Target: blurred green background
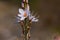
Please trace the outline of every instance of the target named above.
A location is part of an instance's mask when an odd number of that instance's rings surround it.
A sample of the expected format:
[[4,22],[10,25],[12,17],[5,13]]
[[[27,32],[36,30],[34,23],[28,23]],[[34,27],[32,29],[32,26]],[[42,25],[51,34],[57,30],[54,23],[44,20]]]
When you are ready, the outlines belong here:
[[[29,40],[54,40],[54,36],[59,35],[60,35],[60,0],[29,0],[30,8],[30,9],[33,13],[33,10],[35,14],[36,13],[40,16],[39,21],[38,23],[33,23],[31,27],[31,39]],[[19,39],[22,40],[23,37],[20,35],[22,34],[21,30],[22,30],[20,26],[17,22],[16,24],[16,17],[19,12],[18,13],[18,9],[22,6],[21,5],[22,0],[0,0],[0,40],[16,40],[17,38],[18,33],[19,35]],[[19,33],[18,32],[19,29]],[[20,28],[19,28],[19,27],[20,27]]]

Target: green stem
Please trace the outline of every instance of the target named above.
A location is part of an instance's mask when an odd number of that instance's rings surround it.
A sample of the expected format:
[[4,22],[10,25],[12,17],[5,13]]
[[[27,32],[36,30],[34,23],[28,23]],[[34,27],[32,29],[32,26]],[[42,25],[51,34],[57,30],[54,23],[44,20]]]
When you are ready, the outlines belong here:
[[29,31],[28,28],[29,24],[28,26],[29,22],[28,18],[27,18],[23,21],[25,21],[24,24],[25,28],[24,26],[24,37],[25,35],[24,40],[28,40],[29,38],[27,35]]

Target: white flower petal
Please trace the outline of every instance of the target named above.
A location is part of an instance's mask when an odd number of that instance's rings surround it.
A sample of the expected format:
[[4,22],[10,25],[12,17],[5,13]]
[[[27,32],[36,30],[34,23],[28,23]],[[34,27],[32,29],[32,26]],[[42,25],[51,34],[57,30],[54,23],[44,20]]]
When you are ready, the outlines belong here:
[[28,17],[30,15],[30,11],[26,9],[25,11],[26,11]]
[[18,14],[18,17],[22,17],[22,15],[20,14]]
[[21,17],[20,21],[21,20],[24,20],[25,18],[26,17]]
[[17,22],[21,22],[19,19]]
[[19,8],[19,13],[23,15],[24,14],[24,10]]
[[38,19],[37,19],[33,22],[38,22]]
[[20,18],[18,16],[17,18],[17,22],[20,22]]
[[32,22],[38,22],[38,19],[34,18],[33,17]]
[[29,18],[29,20],[33,19],[35,17],[30,15]]

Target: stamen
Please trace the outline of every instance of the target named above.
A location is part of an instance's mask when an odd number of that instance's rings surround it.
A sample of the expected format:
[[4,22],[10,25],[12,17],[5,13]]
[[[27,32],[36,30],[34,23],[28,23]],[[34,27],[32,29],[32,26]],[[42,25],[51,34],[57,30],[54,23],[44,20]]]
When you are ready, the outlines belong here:
[[25,18],[27,15],[25,11],[24,16]]

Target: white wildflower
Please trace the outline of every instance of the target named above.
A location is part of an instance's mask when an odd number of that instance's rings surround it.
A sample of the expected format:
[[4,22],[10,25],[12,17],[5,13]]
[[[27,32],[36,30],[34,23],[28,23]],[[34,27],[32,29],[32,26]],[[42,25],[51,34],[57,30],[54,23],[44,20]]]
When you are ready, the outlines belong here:
[[37,22],[38,20],[38,19],[31,15],[29,10],[25,9],[27,10],[20,9],[19,7],[19,12],[18,17],[17,17],[19,21],[17,22],[24,21],[25,18],[29,17],[29,21],[30,20],[33,22]]

